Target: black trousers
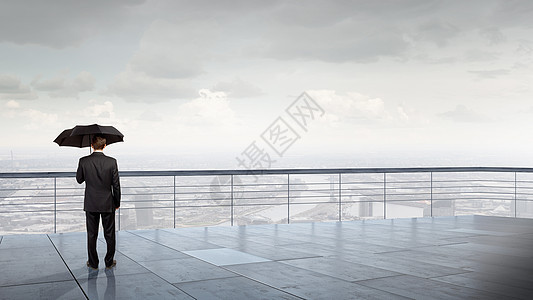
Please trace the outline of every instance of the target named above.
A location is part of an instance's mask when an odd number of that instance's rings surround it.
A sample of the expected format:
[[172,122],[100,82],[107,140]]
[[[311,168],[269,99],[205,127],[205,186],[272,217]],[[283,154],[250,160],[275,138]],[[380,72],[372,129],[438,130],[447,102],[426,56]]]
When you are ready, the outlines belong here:
[[88,261],[90,266],[94,268],[98,268],[99,261],[97,251],[97,241],[100,216],[102,219],[103,230],[107,246],[107,252],[105,258],[105,263],[106,267],[111,266],[113,262],[116,244],[115,229],[115,212],[108,213],[94,212],[90,212],[86,211],[87,242],[88,250]]

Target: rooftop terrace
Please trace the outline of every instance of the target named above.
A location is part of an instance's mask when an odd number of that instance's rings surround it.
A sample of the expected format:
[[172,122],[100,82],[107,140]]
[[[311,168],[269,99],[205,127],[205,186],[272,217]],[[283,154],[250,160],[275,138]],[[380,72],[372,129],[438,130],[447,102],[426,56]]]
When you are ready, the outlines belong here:
[[[192,228],[119,231],[117,237],[116,269],[107,270],[101,265],[99,270],[93,271],[86,267],[86,237],[84,232],[30,235],[7,235],[0,238],[0,261],[2,268],[0,279],[0,299],[274,299],[404,299],[408,298],[423,299],[476,298],[491,299],[530,298],[533,293],[533,219],[508,218],[483,216],[447,217],[241,226],[198,227]],[[98,247],[101,258],[105,250],[105,242],[100,239]]]

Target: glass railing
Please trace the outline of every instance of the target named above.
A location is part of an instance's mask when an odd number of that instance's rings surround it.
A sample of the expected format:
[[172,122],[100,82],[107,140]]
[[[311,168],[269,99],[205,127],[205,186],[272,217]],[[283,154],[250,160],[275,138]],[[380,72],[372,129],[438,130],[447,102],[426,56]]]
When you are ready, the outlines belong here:
[[[146,171],[120,171],[122,190],[121,208],[117,212],[116,223],[119,230],[187,227],[198,226],[270,224],[421,217],[469,215],[475,214],[508,217],[533,218],[533,168],[479,167],[442,167],[438,168],[372,168],[350,169],[296,169],[236,170]],[[85,231],[85,222],[83,207],[84,185],[77,184],[74,172],[29,172],[25,173],[0,173],[0,234],[19,233],[39,233]]]

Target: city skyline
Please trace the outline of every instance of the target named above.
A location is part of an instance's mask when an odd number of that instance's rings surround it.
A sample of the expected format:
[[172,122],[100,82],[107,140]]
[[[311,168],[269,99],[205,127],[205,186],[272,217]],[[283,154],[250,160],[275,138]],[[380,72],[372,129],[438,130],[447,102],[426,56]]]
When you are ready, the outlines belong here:
[[[347,164],[352,167],[363,166],[362,157],[376,157],[365,164],[378,165],[384,162],[415,165],[533,165],[529,157],[533,144],[533,134],[528,130],[533,111],[531,87],[533,54],[531,1],[351,1],[308,1],[305,6],[295,1],[159,1],[93,1],[89,4],[76,1],[0,1],[0,55],[5,58],[0,73],[0,120],[3,131],[0,141],[0,161],[10,161],[12,151],[17,159],[25,156],[57,158],[85,156],[89,150],[59,148],[52,141],[62,130],[80,124],[114,125],[125,135],[124,143],[111,145],[106,151],[119,158],[150,154],[161,158],[194,156],[200,169],[201,157],[210,157],[214,168],[242,168],[236,159],[256,141],[260,151],[270,151],[272,162],[268,167],[296,166],[295,156],[305,164],[332,166]],[[300,128],[287,110],[305,91],[323,111],[305,128]],[[286,149],[276,149],[265,141],[265,133],[272,125],[286,124],[294,129],[296,141]],[[328,163],[328,156],[340,158],[338,163]]]

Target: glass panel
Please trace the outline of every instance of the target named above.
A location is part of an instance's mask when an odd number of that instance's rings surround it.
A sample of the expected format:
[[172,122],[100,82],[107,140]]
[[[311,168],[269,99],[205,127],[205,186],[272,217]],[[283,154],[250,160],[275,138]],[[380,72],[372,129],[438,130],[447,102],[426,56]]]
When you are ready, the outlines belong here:
[[429,216],[430,214],[430,208],[429,201],[386,201],[387,208],[386,215],[387,219],[400,218],[409,218]]
[[54,232],[54,215],[53,211],[37,211],[12,212],[2,217],[3,225],[0,234],[5,235],[3,234],[40,233],[50,233]]
[[231,207],[227,206],[216,206],[214,207],[194,207],[176,208],[176,227],[189,227],[202,226],[231,225]]
[[[141,207],[135,208],[120,207],[120,220],[120,230],[133,230],[144,229],[167,228],[171,228],[174,226],[173,221],[173,208],[151,208],[153,207],[143,208]],[[116,226],[118,231],[119,225],[117,222]]]
[[[66,232],[75,232],[86,231],[86,223],[85,212],[81,209],[74,211],[57,211],[57,233]],[[116,225],[116,229],[118,230],[118,225]]]
[[321,203],[313,204],[315,203],[305,204],[297,204],[291,203],[290,212],[290,223],[307,222],[337,221],[338,221],[338,217],[339,209],[338,203]]
[[516,205],[517,217],[524,218],[533,218],[533,200],[529,200],[523,201],[519,200],[521,201],[517,201]]
[[348,202],[343,199],[342,208],[342,220],[345,221],[357,220],[376,219],[383,219],[383,202],[362,201]]
[[279,205],[260,205],[241,207],[234,207],[234,225],[246,225],[269,224],[287,224],[287,216],[288,212],[287,207],[287,203]]

